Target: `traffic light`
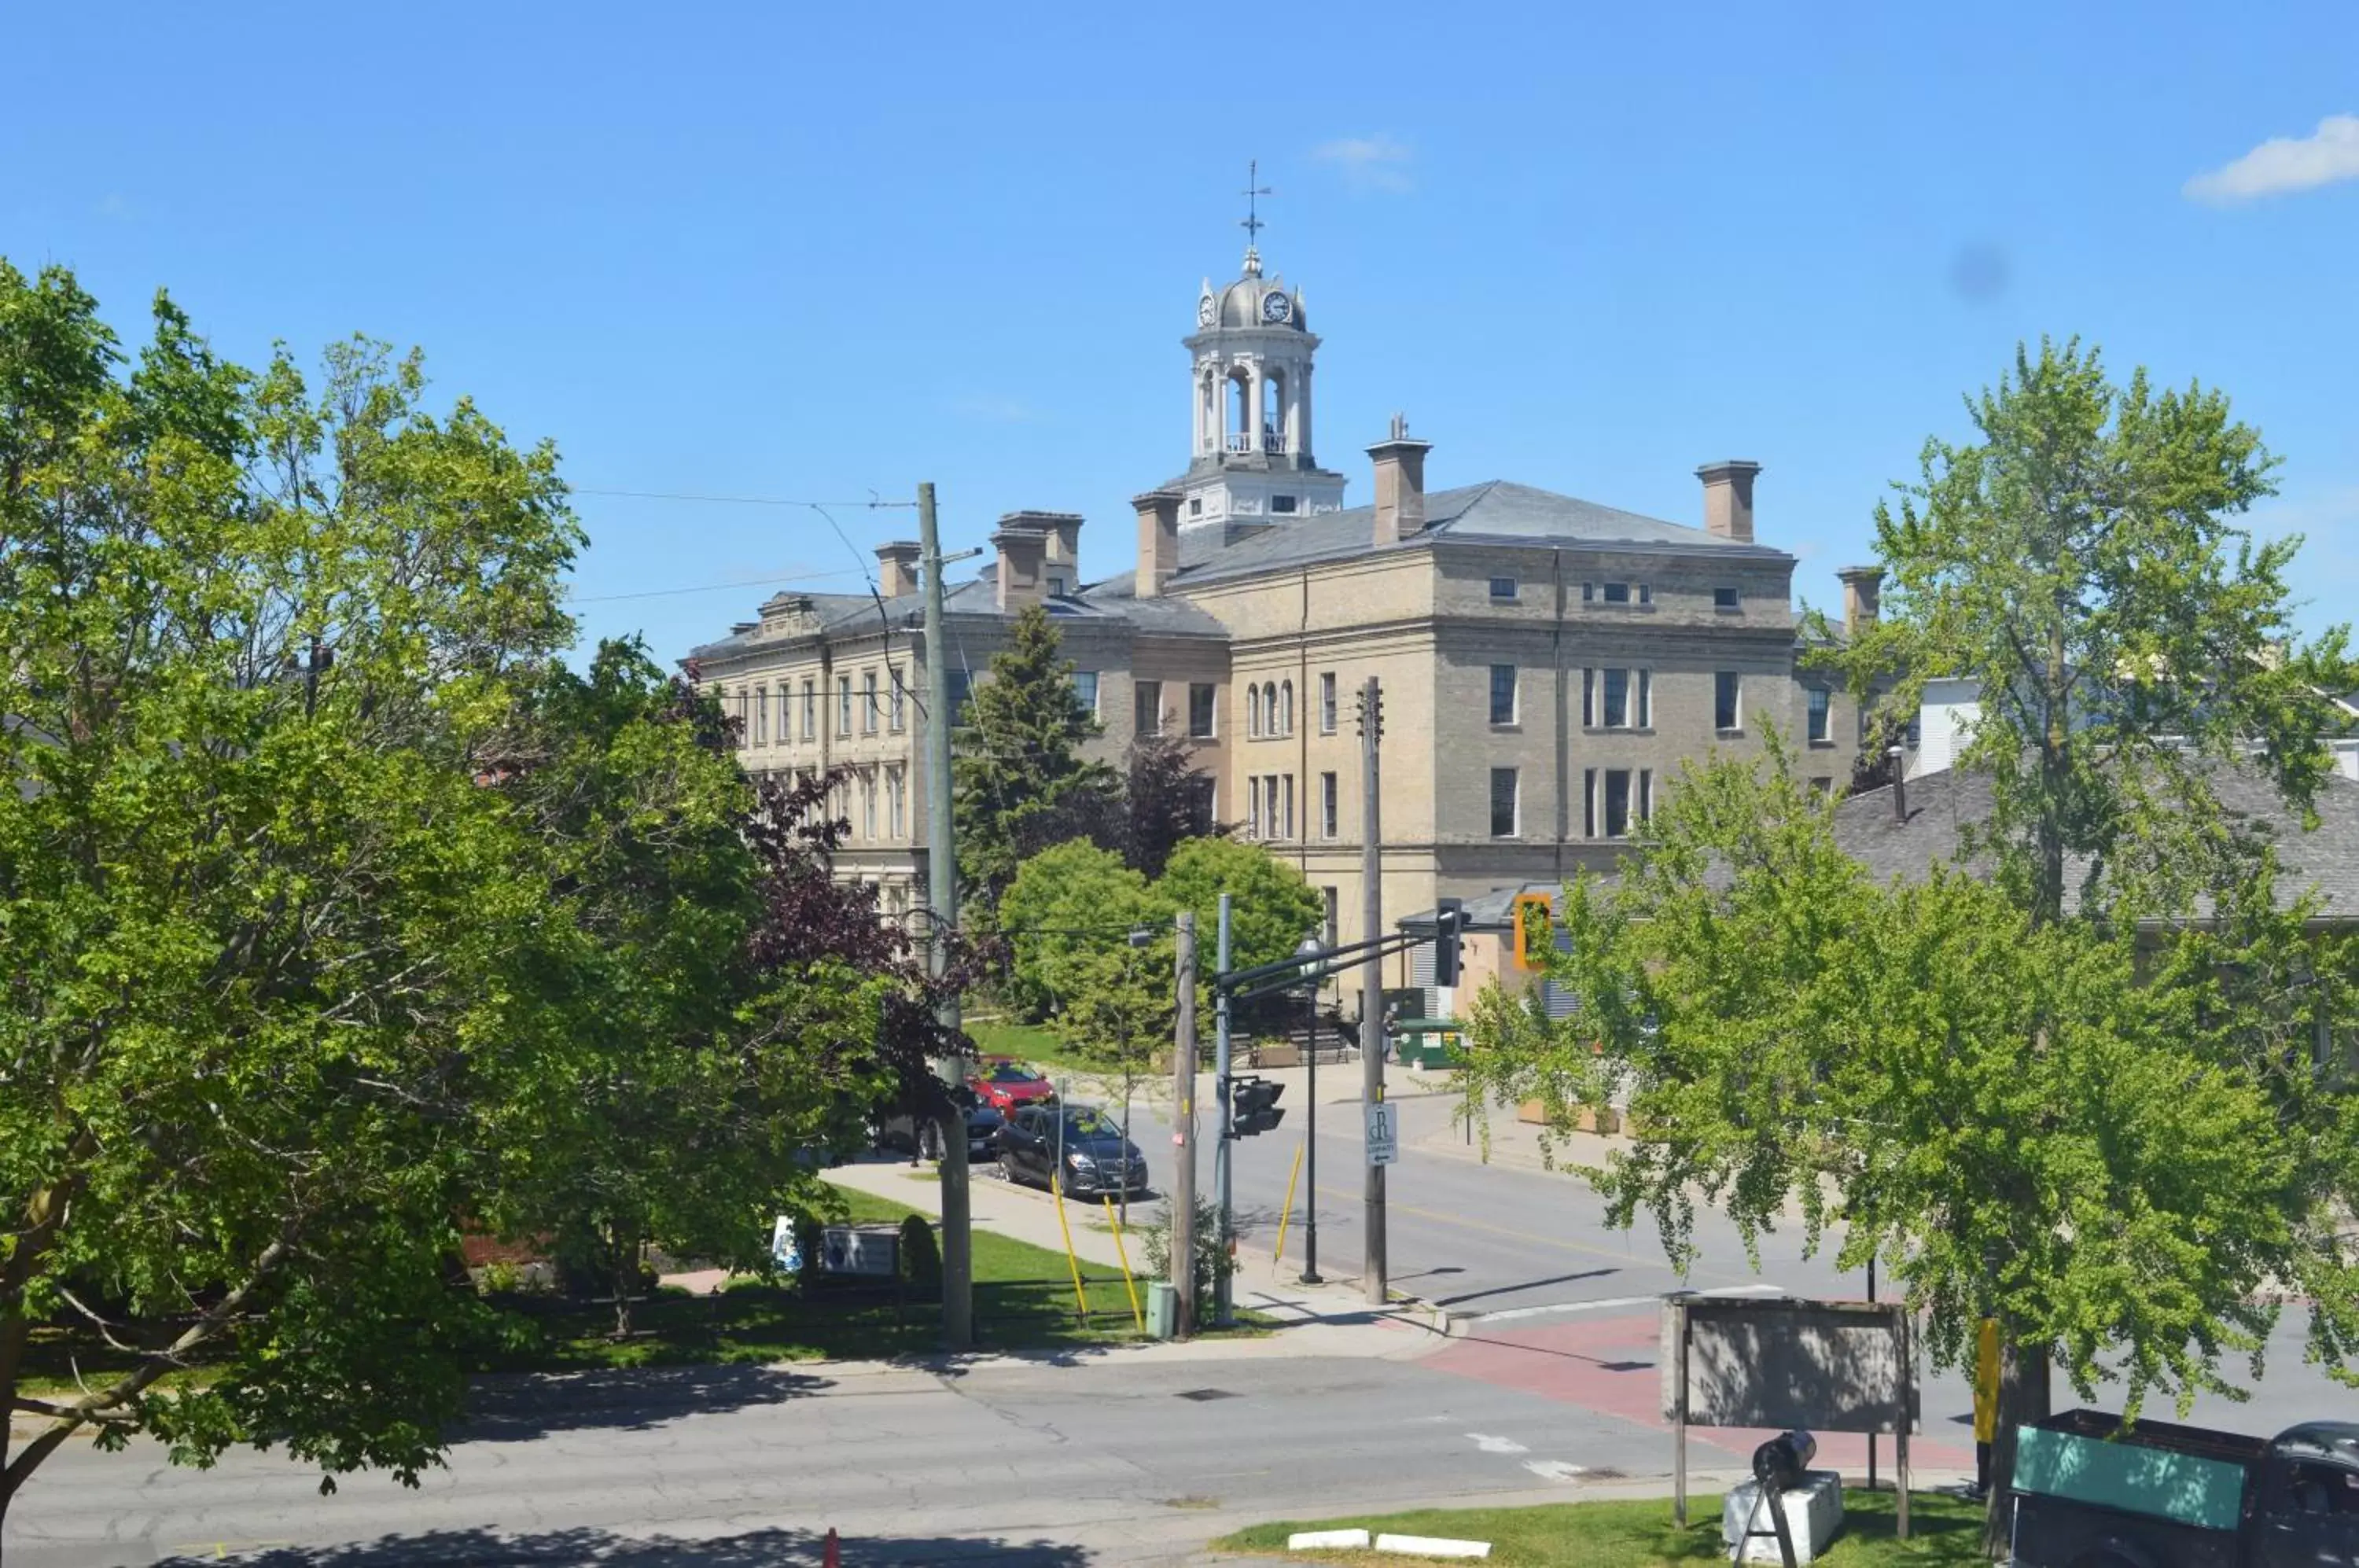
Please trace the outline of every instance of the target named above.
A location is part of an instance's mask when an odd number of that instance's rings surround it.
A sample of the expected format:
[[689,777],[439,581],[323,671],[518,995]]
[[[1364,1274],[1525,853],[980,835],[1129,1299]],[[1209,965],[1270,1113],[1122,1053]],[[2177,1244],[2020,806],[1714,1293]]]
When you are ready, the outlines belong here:
[[1286,1113],[1276,1105],[1285,1085],[1257,1077],[1248,1076],[1231,1080],[1231,1137],[1237,1138],[1249,1137],[1276,1128]]
[[1445,898],[1439,900],[1437,908],[1432,976],[1432,985],[1440,988],[1454,987],[1458,982],[1461,959],[1461,941],[1464,919],[1462,899]]
[[1552,903],[1546,894],[1523,894],[1514,899],[1513,909],[1514,957],[1517,968],[1527,970],[1543,967],[1550,939]]

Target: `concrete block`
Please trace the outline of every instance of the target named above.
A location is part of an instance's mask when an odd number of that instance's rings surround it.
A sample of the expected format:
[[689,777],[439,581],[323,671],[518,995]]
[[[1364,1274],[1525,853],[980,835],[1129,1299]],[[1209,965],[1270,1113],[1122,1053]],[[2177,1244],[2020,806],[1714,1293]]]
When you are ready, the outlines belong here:
[[[1784,1492],[1782,1501],[1799,1563],[1811,1563],[1822,1554],[1842,1526],[1843,1512],[1842,1478],[1838,1472],[1813,1470],[1806,1473],[1803,1486]],[[1723,1497],[1723,1544],[1734,1550],[1743,1541],[1742,1562],[1780,1562],[1777,1541],[1769,1535],[1744,1541],[1745,1530],[1773,1529],[1768,1511],[1758,1508],[1759,1483],[1747,1481],[1731,1489]]]
[[1490,1542],[1444,1538],[1430,1538],[1389,1534],[1378,1534],[1373,1545],[1376,1551],[1435,1558],[1487,1559],[1490,1552]]
[[1290,1534],[1288,1541],[1288,1550],[1292,1551],[1332,1549],[1366,1549],[1370,1543],[1370,1535],[1366,1529],[1353,1529],[1297,1532]]

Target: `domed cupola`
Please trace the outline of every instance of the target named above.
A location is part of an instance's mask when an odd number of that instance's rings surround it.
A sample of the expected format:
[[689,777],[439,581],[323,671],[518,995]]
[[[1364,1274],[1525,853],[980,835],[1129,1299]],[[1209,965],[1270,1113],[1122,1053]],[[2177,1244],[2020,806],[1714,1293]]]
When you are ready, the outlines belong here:
[[[1251,207],[1244,222],[1250,237],[1239,278],[1217,290],[1207,278],[1199,289],[1196,332],[1184,340],[1191,358],[1193,427],[1189,472],[1178,484],[1185,497],[1182,528],[1234,523],[1282,523],[1297,517],[1340,510],[1345,480],[1316,465],[1312,443],[1312,370],[1319,340],[1308,328],[1301,291],[1264,272],[1256,241],[1262,222]],[[1249,198],[1269,193],[1257,184],[1257,167],[1249,181]]]
[[1264,277],[1257,248],[1246,249],[1242,276],[1216,294],[1207,278],[1200,294],[1197,317],[1199,329],[1242,329],[1279,328],[1308,332],[1300,291],[1288,289],[1282,278]]

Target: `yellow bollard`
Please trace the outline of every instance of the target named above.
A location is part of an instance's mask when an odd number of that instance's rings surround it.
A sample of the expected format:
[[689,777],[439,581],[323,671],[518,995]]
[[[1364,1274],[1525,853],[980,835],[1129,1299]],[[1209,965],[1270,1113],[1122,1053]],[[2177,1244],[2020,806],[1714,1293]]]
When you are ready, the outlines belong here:
[[1102,1199],[1117,1247],[1117,1252],[1137,1328],[1142,1334],[1147,1328],[1132,1273],[1128,1267],[1121,1224],[1111,1196]]
[[1281,1221],[1273,1258],[1274,1269],[1283,1254],[1283,1246],[1290,1218],[1297,1183],[1303,1160],[1304,1145],[1298,1145],[1298,1149],[1294,1160],[1284,1206],[1281,1213]]
[[1086,1326],[1089,1319],[1089,1310],[1077,1258],[1073,1248],[1063,1200],[1060,1176],[1052,1176],[1050,1184],[1057,1212],[1067,1251],[1081,1319]]

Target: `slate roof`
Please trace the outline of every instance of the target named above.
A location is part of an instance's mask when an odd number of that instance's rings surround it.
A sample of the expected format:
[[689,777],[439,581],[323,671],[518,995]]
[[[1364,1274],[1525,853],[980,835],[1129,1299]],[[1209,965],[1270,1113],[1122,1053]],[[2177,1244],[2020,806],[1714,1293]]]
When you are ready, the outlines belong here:
[[[2359,923],[2359,782],[2330,774],[2313,801],[2320,822],[2311,829],[2284,802],[2263,773],[2245,767],[2219,767],[2211,770],[2209,786],[2233,824],[2270,840],[2280,862],[2277,899],[2283,909],[2310,891],[2320,899],[2320,919]],[[1844,799],[1835,810],[1835,834],[1839,845],[1879,881],[1921,879],[1936,860],[1957,866],[1962,828],[1988,818],[1993,800],[1988,774],[1946,768],[1905,781],[1906,823],[1895,820],[1892,787],[1870,790]],[[2067,868],[2068,890],[2085,871],[2085,862]]]
[[[1497,481],[1427,494],[1425,528],[1386,549],[1420,549],[1439,540],[1517,544],[1575,544],[1607,548],[1691,550],[1766,560],[1789,560],[1786,553],[1763,545],[1729,540],[1702,528],[1658,519],[1512,482]],[[1288,521],[1190,563],[1185,554],[1190,530],[1182,530],[1183,557],[1176,590],[1267,571],[1373,553],[1374,508],[1360,506]]]

